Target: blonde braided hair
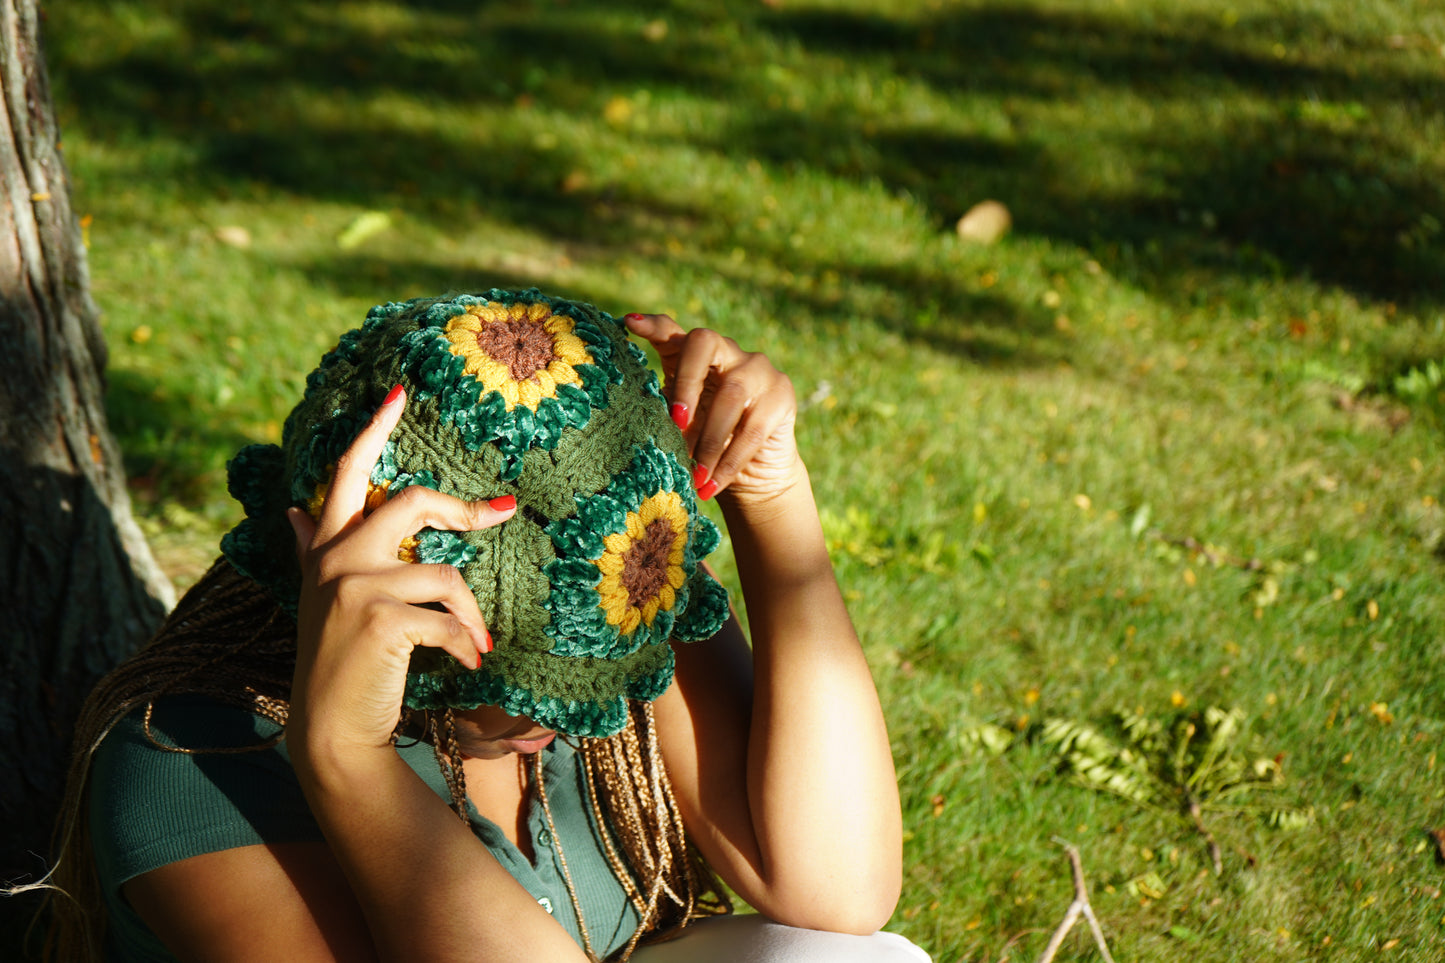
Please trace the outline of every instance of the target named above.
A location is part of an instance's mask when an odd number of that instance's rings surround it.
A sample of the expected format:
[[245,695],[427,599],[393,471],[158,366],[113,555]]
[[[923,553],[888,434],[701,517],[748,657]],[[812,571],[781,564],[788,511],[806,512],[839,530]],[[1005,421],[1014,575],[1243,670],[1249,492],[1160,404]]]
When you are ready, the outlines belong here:
[[[99,961],[107,923],[85,814],[87,776],[92,755],[116,723],[143,706],[146,734],[159,750],[193,753],[255,752],[275,745],[284,737],[295,658],[296,624],[261,587],[220,558],[182,599],[150,643],[102,679],[86,701],[76,725],[73,754],[55,837],[55,862],[41,916],[49,921],[43,958],[48,961]],[[617,959],[625,961],[639,942],[665,939],[697,918],[729,912],[732,906],[719,882],[689,843],[662,759],[650,704],[633,704],[628,726],[614,737],[578,740],[592,811],[609,864],[642,919]],[[195,750],[169,745],[150,736],[150,716],[156,699],[175,694],[201,695],[267,718],[283,728],[274,737],[252,747]],[[449,788],[452,808],[466,820],[466,788],[451,710],[425,714],[421,724]],[[538,760],[530,769],[531,788],[547,803]],[[399,730],[413,721],[406,712]]]

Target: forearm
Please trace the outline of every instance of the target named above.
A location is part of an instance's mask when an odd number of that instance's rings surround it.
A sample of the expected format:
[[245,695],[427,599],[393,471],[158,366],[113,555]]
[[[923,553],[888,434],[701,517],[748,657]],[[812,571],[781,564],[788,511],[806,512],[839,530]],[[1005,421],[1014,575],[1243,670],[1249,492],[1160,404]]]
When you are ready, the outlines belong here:
[[901,880],[901,820],[895,774],[882,711],[870,673],[837,585],[805,470],[797,484],[763,504],[723,501],[748,611],[755,662],[754,698],[747,753],[748,791],[763,883],[774,897],[801,911],[800,922],[826,928],[868,928],[885,922],[896,902]]
[[297,769],[308,802],[367,919],[380,960],[488,961],[537,960],[572,963],[586,958],[568,935],[499,863],[471,831],[392,749],[370,747],[345,753],[301,752]]

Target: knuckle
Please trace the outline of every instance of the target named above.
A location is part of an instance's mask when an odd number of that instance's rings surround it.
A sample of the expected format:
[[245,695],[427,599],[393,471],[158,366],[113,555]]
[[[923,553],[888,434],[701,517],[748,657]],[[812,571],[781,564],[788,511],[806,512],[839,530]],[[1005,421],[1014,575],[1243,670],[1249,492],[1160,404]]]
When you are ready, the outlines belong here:
[[337,477],[350,472],[360,467],[360,462],[353,443],[353,447],[349,448],[338,457],[336,461],[333,477]]
[[445,564],[436,564],[431,567],[436,586],[442,594],[449,594],[467,588],[465,581],[459,570],[451,565]]
[[443,628],[449,639],[457,639],[464,636],[466,632],[465,628],[460,619],[449,613],[443,620]]
[[408,485],[390,499],[400,503],[410,509],[416,509],[427,500],[431,490],[422,485]]
[[746,450],[752,450],[760,447],[767,439],[769,435],[768,428],[763,425],[750,423],[740,427],[735,433],[734,444]]
[[738,377],[727,377],[718,387],[716,394],[716,401],[726,404],[743,405],[750,399],[751,393],[745,379]]

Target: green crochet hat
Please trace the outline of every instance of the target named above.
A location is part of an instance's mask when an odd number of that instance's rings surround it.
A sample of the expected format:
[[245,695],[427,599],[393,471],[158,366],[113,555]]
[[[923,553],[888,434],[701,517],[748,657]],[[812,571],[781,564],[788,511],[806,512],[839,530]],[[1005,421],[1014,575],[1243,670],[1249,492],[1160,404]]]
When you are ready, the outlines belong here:
[[420,709],[495,705],[568,735],[598,737],[621,731],[627,720],[626,699],[653,700],[669,686],[674,671],[670,639],[693,642],[714,635],[727,617],[727,593],[699,564],[720,543],[717,528],[699,511],[684,439],[670,418],[654,372],[618,322],[595,307],[526,291],[491,290],[481,294],[384,304],[371,309],[361,329],[349,331],[308,377],[304,398],[286,420],[282,446],[253,444],[228,463],[230,492],[245,508],[246,518],[222,538],[222,552],[236,569],[260,583],[294,614],[301,580],[286,508],[297,505],[318,516],[337,461],[395,384],[406,387],[406,409],[371,474],[371,508],[408,486],[422,485],[469,500],[515,495],[519,510],[500,526],[473,532],[422,531],[399,547],[405,560],[456,565],[476,596],[496,646],[474,670],[435,648],[417,648],[408,677],[405,705]]

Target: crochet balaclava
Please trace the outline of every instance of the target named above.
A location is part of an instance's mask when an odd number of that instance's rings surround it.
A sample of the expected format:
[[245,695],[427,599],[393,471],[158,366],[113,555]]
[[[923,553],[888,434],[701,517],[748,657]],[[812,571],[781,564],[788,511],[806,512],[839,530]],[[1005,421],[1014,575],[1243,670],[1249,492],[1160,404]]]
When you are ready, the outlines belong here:
[[425,530],[401,544],[398,555],[409,561],[455,565],[475,595],[496,645],[475,670],[432,647],[414,651],[404,703],[417,710],[495,705],[568,735],[594,737],[614,734],[627,722],[626,699],[653,700],[667,688],[674,672],[670,640],[695,641],[714,635],[727,616],[727,593],[699,564],[719,544],[719,532],[698,509],[686,447],[644,356],[612,317],[590,305],[523,291],[490,290],[482,294],[384,304],[371,309],[361,329],[348,332],[308,378],[304,398],[286,420],[282,445],[252,445],[228,464],[230,492],[245,507],[246,518],[222,539],[222,552],[235,568],[264,586],[294,615],[301,577],[286,509],[298,505],[318,517],[336,463],[394,385],[406,387],[406,409],[370,476],[369,509],[410,485],[421,485],[470,500],[515,495],[518,511],[500,526],[473,532]]

